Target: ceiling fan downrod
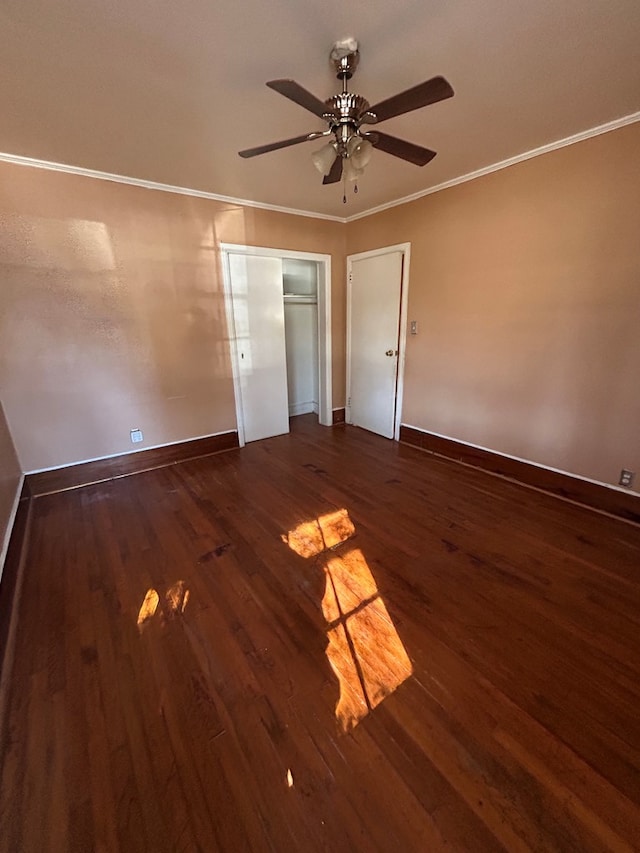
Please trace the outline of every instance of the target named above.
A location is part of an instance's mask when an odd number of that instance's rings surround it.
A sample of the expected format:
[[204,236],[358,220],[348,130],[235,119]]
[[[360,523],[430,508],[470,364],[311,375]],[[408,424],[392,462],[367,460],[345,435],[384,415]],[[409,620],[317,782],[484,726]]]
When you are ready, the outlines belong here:
[[324,117],[328,122],[337,142],[337,153],[344,158],[348,157],[347,144],[354,135],[359,135],[359,128],[362,123],[374,123],[378,120],[375,115],[369,111],[369,103],[364,97],[348,92],[348,82],[352,77],[358,66],[360,58],[357,41],[353,39],[347,39],[335,44],[330,53],[330,59],[336,72],[336,77],[342,81],[342,92],[327,99],[325,103],[328,109]]
[[[337,79],[342,80],[342,92],[326,100],[327,112],[324,116],[335,139],[330,145],[334,148],[336,158],[345,165],[340,169],[343,182],[343,203],[347,204],[346,186],[347,180],[354,181],[354,193],[358,193],[357,178],[361,175],[370,155],[364,157],[366,148],[371,148],[370,142],[360,132],[360,124],[365,123],[375,123],[377,117],[369,111],[370,104],[364,97],[349,92],[348,83],[357,69],[360,58],[357,40],[347,39],[334,45],[329,56],[334,67]],[[357,149],[356,156],[352,156]]]

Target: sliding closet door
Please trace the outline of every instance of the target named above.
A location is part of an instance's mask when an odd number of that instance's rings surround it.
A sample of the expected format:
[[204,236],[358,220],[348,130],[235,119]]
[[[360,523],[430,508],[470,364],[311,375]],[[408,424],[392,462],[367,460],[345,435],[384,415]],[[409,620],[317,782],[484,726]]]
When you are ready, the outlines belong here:
[[282,262],[279,258],[229,254],[229,265],[239,371],[239,380],[245,441],[249,442],[289,432],[286,357],[282,279]]

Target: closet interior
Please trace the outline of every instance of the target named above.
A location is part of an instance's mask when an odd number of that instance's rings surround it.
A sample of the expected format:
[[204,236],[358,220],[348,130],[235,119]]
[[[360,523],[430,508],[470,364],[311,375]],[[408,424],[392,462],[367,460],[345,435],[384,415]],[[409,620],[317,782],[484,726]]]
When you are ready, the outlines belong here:
[[289,417],[313,412],[318,414],[318,379],[319,369],[318,346],[318,264],[313,261],[283,258],[282,264],[286,361]]

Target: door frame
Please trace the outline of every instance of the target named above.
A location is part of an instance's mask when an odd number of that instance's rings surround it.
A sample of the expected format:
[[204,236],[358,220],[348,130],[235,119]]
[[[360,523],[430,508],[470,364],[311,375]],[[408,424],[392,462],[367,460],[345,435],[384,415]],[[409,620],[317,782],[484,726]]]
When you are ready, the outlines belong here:
[[352,301],[352,262],[399,251],[403,256],[402,266],[399,326],[398,359],[394,429],[393,440],[398,440],[402,415],[407,329],[407,319],[411,242],[406,242],[354,254],[347,256],[347,271],[346,344],[346,401],[345,416],[346,423],[352,423],[351,416],[351,323]]
[[242,405],[238,344],[236,336],[229,258],[231,254],[248,255],[312,261],[318,264],[318,396],[319,423],[326,426],[332,426],[332,350],[331,327],[331,255],[305,252],[269,247],[262,247],[220,243],[225,305],[235,401],[239,446],[245,446],[244,420]]

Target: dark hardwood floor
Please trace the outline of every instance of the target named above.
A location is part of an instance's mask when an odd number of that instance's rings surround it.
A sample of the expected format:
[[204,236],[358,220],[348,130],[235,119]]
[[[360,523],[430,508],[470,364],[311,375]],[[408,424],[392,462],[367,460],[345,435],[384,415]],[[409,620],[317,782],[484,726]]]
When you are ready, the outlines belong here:
[[349,427],[321,428],[303,416],[292,421],[292,433],[215,456],[35,500],[1,749],[0,847],[2,851],[328,851],[623,851],[640,849],[640,528]]

